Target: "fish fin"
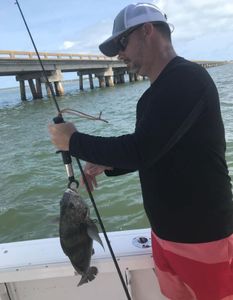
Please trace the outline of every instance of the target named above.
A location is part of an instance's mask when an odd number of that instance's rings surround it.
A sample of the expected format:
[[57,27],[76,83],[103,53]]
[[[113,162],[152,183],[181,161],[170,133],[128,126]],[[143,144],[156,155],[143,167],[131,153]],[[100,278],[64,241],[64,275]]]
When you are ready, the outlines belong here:
[[103,248],[104,250],[104,247],[101,239],[99,235],[97,226],[93,223],[92,224],[88,224],[87,231],[88,234],[91,239],[97,241]]
[[92,267],[89,268],[87,273],[83,275],[82,276],[82,277],[79,283],[78,282],[78,286],[80,286],[85,283],[89,283],[87,282],[94,280],[98,272],[98,269],[97,268],[92,266]]

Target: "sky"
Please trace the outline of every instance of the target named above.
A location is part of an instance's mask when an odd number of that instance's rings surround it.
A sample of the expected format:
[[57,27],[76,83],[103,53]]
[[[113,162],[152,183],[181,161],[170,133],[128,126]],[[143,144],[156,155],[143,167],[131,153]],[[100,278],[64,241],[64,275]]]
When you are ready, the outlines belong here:
[[[118,12],[128,4],[135,3],[141,1],[114,0],[18,0],[39,51],[53,52],[72,53],[100,54],[98,45],[111,35],[113,21]],[[167,14],[168,22],[174,25],[175,29],[172,35],[173,44],[177,54],[191,60],[233,60],[233,1],[227,0],[152,0],[147,2],[155,4]],[[14,0],[1,0],[0,19],[0,50],[34,51],[24,24]],[[0,88],[18,85],[13,77],[0,77]]]

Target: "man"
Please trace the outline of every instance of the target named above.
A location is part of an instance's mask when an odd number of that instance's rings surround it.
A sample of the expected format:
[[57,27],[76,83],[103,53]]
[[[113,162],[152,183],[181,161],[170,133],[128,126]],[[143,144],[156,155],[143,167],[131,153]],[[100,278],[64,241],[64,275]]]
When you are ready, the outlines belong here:
[[225,145],[224,129],[220,111],[218,93],[213,81],[205,69],[176,55],[171,42],[171,33],[166,16],[155,5],[144,3],[126,6],[115,18],[112,36],[100,45],[100,49],[105,55],[112,56],[118,55],[119,59],[123,60],[131,70],[150,79],[151,85],[140,98],[137,105],[137,119],[134,133],[116,137],[95,137],[77,131],[72,123],[49,125],[53,143],[61,150],[69,150],[72,155],[89,162],[84,170],[92,189],[96,183],[95,176],[105,171],[108,176],[121,175],[135,170],[139,171],[144,206],[152,228],[152,242],[155,267],[162,293],[170,299],[179,300],[208,300],[233,299],[233,211],[231,185],[225,158]]

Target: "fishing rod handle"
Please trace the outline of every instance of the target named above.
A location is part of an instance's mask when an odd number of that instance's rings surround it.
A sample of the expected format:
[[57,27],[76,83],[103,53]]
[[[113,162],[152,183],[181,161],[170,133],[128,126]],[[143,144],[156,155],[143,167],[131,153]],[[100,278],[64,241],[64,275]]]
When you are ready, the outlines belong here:
[[[67,165],[72,163],[71,157],[69,151],[59,151],[57,152],[61,152],[63,161],[64,164]],[[53,118],[54,123],[56,124],[65,123],[65,122],[62,116],[58,115],[57,117]]]
[[[72,164],[72,160],[69,151],[56,151],[59,153],[60,152],[62,155],[63,162],[65,166],[66,171],[68,176],[69,184],[68,182],[68,187],[74,186],[75,183],[75,188],[77,189],[79,185],[79,183],[76,179],[75,181],[74,174]],[[65,122],[62,116],[60,115],[59,115],[53,119],[54,123],[56,124],[65,123]]]

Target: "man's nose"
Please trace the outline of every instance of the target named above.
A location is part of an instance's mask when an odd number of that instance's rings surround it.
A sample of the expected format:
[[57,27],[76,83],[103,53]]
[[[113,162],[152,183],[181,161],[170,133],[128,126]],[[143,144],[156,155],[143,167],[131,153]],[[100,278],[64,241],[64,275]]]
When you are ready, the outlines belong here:
[[117,55],[118,60],[124,60],[124,51],[120,50],[118,53],[118,57]]

